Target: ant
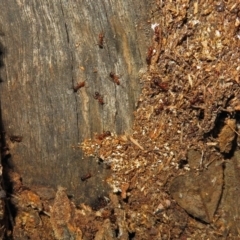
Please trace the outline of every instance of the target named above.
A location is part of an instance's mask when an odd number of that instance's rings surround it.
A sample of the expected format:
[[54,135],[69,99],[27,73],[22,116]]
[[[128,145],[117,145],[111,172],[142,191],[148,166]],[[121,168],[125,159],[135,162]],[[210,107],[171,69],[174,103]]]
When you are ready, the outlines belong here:
[[74,88],[73,86],[73,91],[76,92],[81,88],[85,86],[85,81],[81,82],[79,82]]
[[81,177],[82,182],[83,181],[87,181],[86,180],[92,177],[91,173],[87,173],[87,174]]
[[153,77],[153,81],[151,85],[152,88],[155,88],[155,86],[159,87],[160,89],[164,91],[168,91],[169,89],[168,83],[166,82],[162,82],[160,78],[158,77]]
[[164,105],[162,102],[158,107],[154,109],[155,114],[158,115],[160,114],[163,109],[164,111]]
[[160,38],[159,36],[160,34],[159,26],[155,26],[154,31],[154,36],[155,36],[154,40],[157,42],[159,42]]
[[164,91],[165,91],[165,92],[169,90],[169,87],[168,83],[164,82],[162,82],[158,84],[159,88]]
[[103,97],[104,96],[101,96],[99,92],[95,92],[95,93],[94,97],[93,95],[94,99],[98,100],[99,104],[103,105],[104,104]]
[[23,137],[21,136],[12,135],[11,137],[10,135],[10,141],[14,143],[15,142],[19,142],[17,143],[22,142]]
[[151,45],[148,49],[148,51],[146,59],[147,64],[150,65],[151,63],[151,59],[153,55],[154,51],[154,49]]
[[97,137],[96,137],[98,140],[102,140],[107,137],[110,136],[111,136],[111,132],[109,131],[107,131],[102,134],[97,135]]
[[120,85],[119,76],[118,77],[115,73],[111,72],[110,73],[109,75],[110,77],[113,81],[115,83],[118,85]]
[[101,33],[99,33],[98,38],[98,44],[96,45],[100,46],[98,47],[102,49],[103,47],[104,35],[101,31]]
[[157,86],[159,86],[159,83],[161,83],[161,78],[158,76],[156,76],[152,78],[152,80],[151,87],[154,88]]
[[204,103],[203,95],[202,97],[201,95],[197,93],[198,94],[194,94],[196,95],[191,99],[189,100],[192,106],[193,105],[197,103]]

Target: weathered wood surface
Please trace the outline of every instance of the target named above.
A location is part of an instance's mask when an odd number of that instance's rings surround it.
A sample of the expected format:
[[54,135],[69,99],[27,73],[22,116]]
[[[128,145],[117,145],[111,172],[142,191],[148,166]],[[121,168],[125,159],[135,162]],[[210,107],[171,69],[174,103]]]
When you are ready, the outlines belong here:
[[[42,185],[54,187],[60,185],[68,188],[70,194],[74,194],[77,202],[87,201],[103,194],[106,189],[103,176],[106,172],[101,165],[96,164],[96,159],[85,159],[81,151],[71,148],[86,138],[93,137],[94,133],[108,130],[119,134],[130,131],[133,120],[133,113],[140,89],[138,78],[139,69],[146,66],[145,62],[148,34],[151,32],[147,14],[150,8],[149,1],[126,0],[116,1],[64,0],[60,1],[40,0],[27,1],[23,0],[9,0],[1,2],[0,29],[0,41],[4,48],[4,66],[1,70],[1,105],[4,128],[7,140],[12,135],[22,136],[22,142],[10,142],[11,162],[15,170],[21,174],[24,183],[29,186]],[[111,70],[120,76],[120,87],[110,81],[109,74]],[[103,95],[105,104],[101,105],[92,97],[96,91]],[[98,36],[101,31],[104,35],[104,46],[101,50],[98,45]],[[86,86],[74,93],[72,88],[82,81],[86,81]],[[89,172],[93,174],[92,178],[85,182],[80,181],[81,176]]]

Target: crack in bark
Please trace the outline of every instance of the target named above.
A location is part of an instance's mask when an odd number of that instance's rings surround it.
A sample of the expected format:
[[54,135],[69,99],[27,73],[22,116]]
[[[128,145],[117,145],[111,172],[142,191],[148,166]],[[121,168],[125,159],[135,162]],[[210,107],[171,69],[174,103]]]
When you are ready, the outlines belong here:
[[[73,69],[74,71],[73,56],[72,47],[70,45],[70,37],[68,29],[68,26],[66,22],[64,17],[65,17],[63,8],[62,1],[60,1],[61,9],[62,13],[65,23],[66,37],[67,35],[68,48],[70,52],[71,58],[71,72],[72,86],[72,90],[74,87],[74,78]],[[79,130],[79,116],[77,106],[77,96],[78,95],[74,94],[74,90],[73,92],[75,99],[75,107],[76,105],[75,110],[76,114],[77,128],[78,129],[77,134],[78,142],[79,140],[79,135],[80,137]]]

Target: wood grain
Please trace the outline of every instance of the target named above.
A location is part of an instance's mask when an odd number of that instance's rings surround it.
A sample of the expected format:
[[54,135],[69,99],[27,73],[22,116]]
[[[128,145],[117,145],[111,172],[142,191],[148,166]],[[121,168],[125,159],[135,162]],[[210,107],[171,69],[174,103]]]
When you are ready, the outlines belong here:
[[[57,188],[57,184],[67,188],[69,192],[74,194],[77,201],[89,201],[95,197],[104,194],[107,188],[103,180],[106,170],[96,163],[96,159],[85,159],[81,151],[71,148],[86,138],[92,137],[95,132],[100,133],[107,130],[118,134],[131,131],[135,106],[140,90],[138,75],[140,69],[146,66],[145,62],[148,34],[150,30],[147,13],[150,6],[147,0],[143,1],[130,0],[112,1],[107,0],[97,1],[84,0],[80,1],[66,0],[59,1],[35,0],[31,1],[21,0],[16,1],[10,0],[1,2],[0,31],[0,41],[6,50],[3,61],[5,66],[1,69],[1,100],[2,116],[7,138],[13,135],[22,136],[22,142],[10,142],[11,160],[14,167],[22,176],[25,184],[29,186],[36,185],[46,185]],[[93,97],[96,90],[103,96],[105,104],[101,106]],[[120,86],[113,83],[109,76],[111,71],[119,75]],[[90,170],[94,177],[83,183],[79,178]],[[103,49],[99,48],[98,43],[99,32],[104,34]],[[87,84],[75,93],[72,88],[83,81]]]

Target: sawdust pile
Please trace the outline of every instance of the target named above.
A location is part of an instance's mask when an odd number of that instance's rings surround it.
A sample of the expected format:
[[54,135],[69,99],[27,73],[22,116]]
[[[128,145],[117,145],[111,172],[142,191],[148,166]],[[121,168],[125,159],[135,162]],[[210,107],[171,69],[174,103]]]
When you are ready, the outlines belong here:
[[[140,82],[142,86],[142,91],[135,114],[135,121],[132,135],[112,136],[104,139],[86,140],[81,146],[87,155],[95,155],[114,170],[108,181],[114,192],[120,195],[122,200],[126,218],[125,231],[136,234],[134,239],[177,239],[187,237],[198,239],[212,239],[221,237],[231,236],[231,228],[228,223],[212,226],[203,224],[192,219],[176,205],[176,202],[192,215],[204,222],[211,223],[216,220],[215,215],[222,194],[223,178],[222,168],[225,160],[230,158],[238,147],[238,124],[240,101],[239,88],[240,54],[239,50],[240,42],[240,30],[239,5],[235,1],[223,2],[206,1],[202,3],[186,1],[174,2],[170,1],[159,6],[153,13],[152,36],[152,42],[147,54],[146,61],[149,66],[148,71],[140,74]],[[210,195],[213,199],[211,204],[204,209],[206,203],[204,198],[189,203],[187,199],[183,200],[186,204],[173,197],[183,194],[171,186],[172,180],[179,175],[186,174],[188,177],[188,172],[192,173],[204,185],[208,179],[215,180],[216,193],[213,198],[210,193],[205,187],[205,194]],[[198,183],[194,182],[196,193],[189,196],[197,200],[204,190],[201,185],[196,187]],[[192,149],[200,153],[194,164],[189,153]],[[203,209],[203,213],[198,210],[194,210],[194,205]],[[214,173],[219,169],[220,175]]]

